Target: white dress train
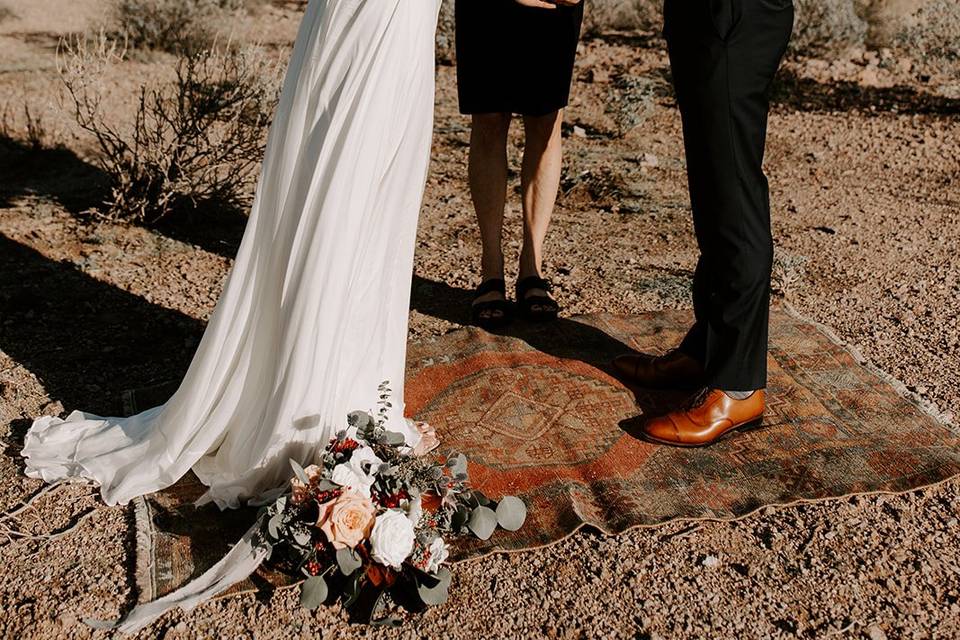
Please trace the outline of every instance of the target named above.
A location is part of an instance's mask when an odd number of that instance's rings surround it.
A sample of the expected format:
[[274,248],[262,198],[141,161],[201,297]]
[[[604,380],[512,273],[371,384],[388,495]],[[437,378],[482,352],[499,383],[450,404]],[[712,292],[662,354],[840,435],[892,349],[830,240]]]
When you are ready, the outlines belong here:
[[414,244],[431,145],[434,87],[434,38],[440,0],[310,0],[299,29],[268,140],[255,198],[238,254],[196,353],[177,392],[164,404],[127,418],[102,417],[74,410],[67,418],[41,417],[29,428],[23,450],[28,475],[51,482],[73,477],[89,478],[99,484],[105,503],[114,504],[165,488],[192,469],[208,488],[201,501],[213,501],[223,508],[270,498],[290,477],[289,457],[306,464],[355,409],[376,410],[379,383],[389,380],[394,396],[387,424],[414,445],[420,436],[403,417],[402,396]]

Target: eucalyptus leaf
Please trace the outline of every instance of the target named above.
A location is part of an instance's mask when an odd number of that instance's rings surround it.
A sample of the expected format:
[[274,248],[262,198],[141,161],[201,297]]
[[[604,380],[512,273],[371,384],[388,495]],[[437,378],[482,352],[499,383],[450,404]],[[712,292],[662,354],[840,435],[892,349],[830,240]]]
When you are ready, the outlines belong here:
[[362,566],[362,560],[350,547],[336,550],[336,559],[341,573],[345,576],[349,576]]
[[345,608],[349,607],[356,602],[360,595],[361,591],[361,586],[362,572],[358,572],[349,579],[344,591],[345,599],[342,604]]
[[527,509],[523,501],[514,496],[505,496],[498,504],[496,510],[497,521],[502,528],[509,531],[516,531],[522,527],[527,515]]
[[302,546],[308,546],[311,541],[311,534],[309,530],[301,528],[297,528],[293,533],[293,538],[296,543]]
[[278,514],[283,513],[287,505],[287,496],[285,495],[279,498],[275,501],[276,511]]
[[461,530],[468,520],[469,514],[467,508],[461,506],[451,515],[451,528],[455,531]]
[[441,567],[435,576],[419,573],[417,575],[417,591],[420,598],[426,605],[433,606],[443,604],[448,598],[451,579],[451,572],[445,567]]
[[381,441],[386,444],[392,446],[399,446],[405,443],[405,438],[403,434],[395,432],[389,431],[385,431],[381,437]]
[[329,491],[338,488],[338,485],[329,480],[325,479],[320,481],[317,485],[317,491]]
[[360,438],[369,442],[373,440],[377,426],[376,424],[372,422],[358,429],[358,435]]
[[311,576],[302,585],[300,602],[303,607],[309,610],[317,609],[327,598],[328,594],[328,588],[325,579],[321,576]]
[[270,537],[275,540],[280,538],[280,527],[282,526],[283,520],[282,514],[278,513],[269,519],[267,526],[267,531]]
[[291,458],[289,462],[298,480],[303,483],[309,485],[310,481],[302,466],[295,460]]
[[453,458],[452,463],[448,459],[448,464],[451,469],[451,471],[454,475],[465,474],[467,473],[467,459],[461,452]]
[[372,418],[367,412],[361,411],[355,411],[348,414],[348,424],[359,429],[366,427],[373,422]]
[[468,523],[468,527],[476,536],[482,540],[486,540],[490,538],[496,528],[498,522],[496,513],[488,507],[484,506],[479,506],[472,511]]

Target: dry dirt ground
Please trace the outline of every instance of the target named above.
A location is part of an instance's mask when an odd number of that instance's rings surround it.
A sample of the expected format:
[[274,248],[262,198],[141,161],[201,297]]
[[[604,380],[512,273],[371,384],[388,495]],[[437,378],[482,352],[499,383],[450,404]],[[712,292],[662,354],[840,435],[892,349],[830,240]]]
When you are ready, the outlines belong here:
[[[141,637],[390,638],[676,638],[733,637],[960,638],[960,479],[902,495],[849,497],[813,504],[766,508],[737,522],[674,523],[610,538],[585,530],[552,547],[460,565],[450,601],[397,631],[351,627],[338,607],[306,614],[291,590],[232,598],[164,616]],[[57,108],[53,50],[58,35],[97,26],[106,3],[92,0],[6,1],[15,16],[0,21],[0,94],[18,111],[25,101],[44,118],[49,145],[36,151],[20,140],[16,116],[0,148],[0,434],[6,446],[0,461],[0,509],[9,510],[42,488],[40,482],[24,478],[17,452],[30,417],[79,407],[101,414],[119,410],[118,390],[175,379],[183,372],[214,303],[242,229],[242,219],[155,229],[91,221],[82,214],[101,175],[91,161],[91,145]],[[781,289],[799,310],[832,328],[876,365],[952,417],[960,395],[960,79],[918,71],[907,61],[853,53],[841,60],[791,60],[780,76],[771,120],[768,160]],[[689,306],[688,285],[695,258],[679,131],[662,44],[654,34],[609,34],[583,43],[566,131],[567,165],[546,262],[568,314],[605,310],[637,312]],[[43,496],[15,519],[17,527],[36,536],[9,542],[0,530],[0,636],[7,638],[107,637],[77,620],[116,617],[134,601],[131,513],[128,508],[104,506],[91,488],[73,485]],[[468,289],[477,283],[478,242],[464,180],[469,123],[456,113],[454,69],[439,67],[434,159],[418,239],[411,331],[414,337],[444,333],[465,322]],[[298,23],[296,4],[259,6],[243,32],[286,51]],[[109,103],[120,114],[130,103],[129,87],[170,63],[164,57],[120,67]],[[514,259],[519,244],[517,197],[512,198],[508,255]]]

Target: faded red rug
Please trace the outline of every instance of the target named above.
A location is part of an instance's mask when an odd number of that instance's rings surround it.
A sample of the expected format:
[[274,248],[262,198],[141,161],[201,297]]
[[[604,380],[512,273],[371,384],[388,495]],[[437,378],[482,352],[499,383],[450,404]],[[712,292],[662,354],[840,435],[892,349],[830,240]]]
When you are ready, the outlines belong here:
[[[496,551],[533,548],[558,541],[586,524],[610,534],[674,519],[731,519],[768,505],[871,492],[898,492],[936,483],[960,473],[960,433],[916,403],[899,385],[863,364],[824,330],[780,308],[771,317],[768,404],[765,428],[729,438],[709,448],[685,449],[653,445],[634,437],[639,415],[662,410],[684,398],[628,388],[614,377],[608,363],[616,355],[632,349],[661,353],[680,341],[691,319],[688,312],[666,311],[631,317],[603,314],[583,316],[541,326],[520,326],[501,336],[470,328],[411,344],[408,352],[407,411],[437,428],[444,450],[455,449],[468,455],[472,483],[492,497],[513,493],[529,504],[529,520],[518,533],[499,532],[488,542],[475,541],[458,549],[458,560]],[[196,512],[187,504],[203,490],[192,476],[170,490],[139,502],[140,584],[146,598],[162,595],[215,562],[252,521],[251,511],[220,515],[215,509]],[[256,588],[256,580],[278,584],[283,580],[266,572],[240,589]]]

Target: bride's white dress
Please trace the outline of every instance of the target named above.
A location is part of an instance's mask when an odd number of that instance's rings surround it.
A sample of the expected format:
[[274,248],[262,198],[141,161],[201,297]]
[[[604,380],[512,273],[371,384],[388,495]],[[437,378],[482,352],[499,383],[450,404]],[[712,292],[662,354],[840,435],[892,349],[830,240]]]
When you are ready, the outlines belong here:
[[74,410],[65,420],[46,416],[33,422],[23,449],[28,475],[50,482],[80,476],[97,482],[107,504],[122,503],[173,484],[191,469],[209,489],[202,499],[226,507],[267,498],[290,479],[290,457],[306,464],[355,409],[376,409],[379,383],[389,380],[394,396],[387,427],[405,434],[411,446],[420,437],[404,418],[402,398],[410,289],[416,229],[428,165],[433,119],[435,30],[440,0],[310,0],[297,36],[268,140],[256,195],[239,251],[198,349],[177,392],[164,404],[128,418],[102,417]]

